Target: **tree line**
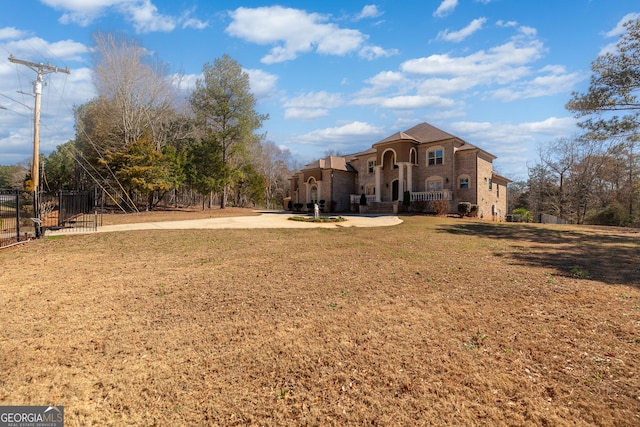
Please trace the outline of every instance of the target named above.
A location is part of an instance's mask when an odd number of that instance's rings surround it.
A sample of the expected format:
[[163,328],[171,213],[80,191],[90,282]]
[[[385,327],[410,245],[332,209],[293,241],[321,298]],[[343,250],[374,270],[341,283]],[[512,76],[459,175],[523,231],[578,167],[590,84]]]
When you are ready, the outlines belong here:
[[114,33],[94,33],[94,80],[97,96],[86,103],[75,108],[75,139],[57,147],[44,161],[44,185],[49,191],[86,189],[100,186],[108,196],[109,201],[124,210],[152,209],[165,195],[198,194],[203,205],[217,202],[223,209],[230,203],[237,206],[256,205],[270,207],[281,204],[281,199],[288,191],[291,158],[288,150],[282,149],[258,132],[269,115],[256,112],[256,100],[250,89],[249,76],[235,60],[226,54],[203,66],[202,76],[189,93],[182,89],[182,76],[168,73],[167,66],[134,40]]
[[639,154],[640,103],[638,96],[640,89],[640,20],[630,20],[624,24],[625,31],[617,42],[615,50],[602,54],[592,63],[590,83],[586,93],[574,92],[565,107],[579,119],[580,134],[559,139],[539,147],[537,163],[528,166],[528,180],[510,184],[510,211],[554,215],[573,223],[625,226],[640,226],[640,169]]

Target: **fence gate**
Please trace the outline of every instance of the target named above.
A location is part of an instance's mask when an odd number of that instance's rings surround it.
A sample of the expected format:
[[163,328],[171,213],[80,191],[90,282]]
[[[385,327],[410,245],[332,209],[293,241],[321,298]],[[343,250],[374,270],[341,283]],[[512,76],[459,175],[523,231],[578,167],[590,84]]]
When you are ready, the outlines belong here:
[[102,226],[102,209],[101,202],[102,198],[97,192],[91,191],[64,191],[54,194],[43,194],[41,198],[39,217],[41,221],[42,230],[77,231],[85,232],[92,231],[96,231],[98,226]]

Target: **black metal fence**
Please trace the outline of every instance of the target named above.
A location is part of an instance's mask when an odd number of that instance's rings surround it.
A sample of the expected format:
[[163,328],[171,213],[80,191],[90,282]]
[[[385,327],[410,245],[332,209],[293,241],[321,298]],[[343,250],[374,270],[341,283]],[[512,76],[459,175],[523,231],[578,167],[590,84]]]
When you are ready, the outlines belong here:
[[40,212],[41,226],[43,230],[86,232],[91,231],[96,231],[98,226],[102,226],[103,199],[100,192],[96,191],[66,191],[53,194],[42,194],[40,204]]
[[96,231],[102,224],[103,200],[102,193],[97,191],[69,192],[61,192],[53,194],[40,194],[37,204],[34,200],[34,192],[13,189],[7,190],[0,189],[0,249],[43,236],[47,230],[85,232]]
[[37,225],[38,220],[34,216],[34,196],[33,192],[12,189],[8,190],[0,190],[0,248],[11,246],[37,237],[38,230]]

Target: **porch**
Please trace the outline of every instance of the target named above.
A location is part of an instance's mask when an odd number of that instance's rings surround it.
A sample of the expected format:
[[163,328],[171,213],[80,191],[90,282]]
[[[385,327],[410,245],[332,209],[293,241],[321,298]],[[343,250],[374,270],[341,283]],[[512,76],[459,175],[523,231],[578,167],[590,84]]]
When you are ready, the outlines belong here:
[[[361,213],[377,214],[390,213],[398,213],[398,205],[403,202],[402,200],[386,201],[376,201],[376,195],[366,195],[366,205],[364,206],[360,205],[362,195],[352,194],[350,197],[350,203],[353,211],[357,211]],[[410,202],[428,202],[436,200],[453,200],[453,191],[445,189],[445,190],[426,192],[410,192]]]
[[[453,191],[448,189],[444,189],[439,191],[419,192],[410,192],[410,202],[415,202],[424,201],[426,202],[436,200],[453,200]],[[361,195],[355,194],[351,194],[350,197],[350,202],[353,206],[353,204],[360,204]],[[371,205],[376,202],[376,195],[366,195],[367,205]],[[402,202],[404,194],[399,194],[399,199],[398,201]]]

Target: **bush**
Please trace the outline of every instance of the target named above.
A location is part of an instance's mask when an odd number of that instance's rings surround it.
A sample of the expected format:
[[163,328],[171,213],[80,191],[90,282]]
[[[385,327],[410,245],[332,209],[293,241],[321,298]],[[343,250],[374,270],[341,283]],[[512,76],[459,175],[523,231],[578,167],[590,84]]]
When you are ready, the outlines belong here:
[[403,196],[403,206],[404,204],[407,208],[409,206],[411,202],[410,200],[411,196],[409,191],[404,191]]
[[472,203],[468,202],[459,202],[458,205],[458,212],[462,217],[470,215]]
[[365,194],[363,193],[362,192],[360,199],[360,205],[362,206],[366,206],[367,204],[367,199]]
[[616,203],[595,212],[591,212],[585,219],[585,223],[596,225],[619,226],[627,226],[632,223],[627,210],[621,205]]
[[530,211],[525,208],[517,208],[512,211],[512,215],[514,219],[514,221],[519,222],[526,222],[528,223],[533,222],[533,215]]
[[449,200],[443,199],[439,200],[434,200],[430,201],[430,209],[440,216],[443,216],[448,214],[450,209],[450,204]]
[[478,216],[479,206],[475,204],[472,204],[470,208],[469,215],[469,216],[474,217],[474,218]]
[[412,203],[412,208],[414,212],[424,212],[427,208],[429,203],[423,200],[419,200]]
[[291,211],[293,206],[293,204],[291,200],[289,200],[287,206],[287,210]]
[[296,203],[293,205],[295,210],[296,211],[298,212],[301,211],[303,206],[305,206],[301,203]]

